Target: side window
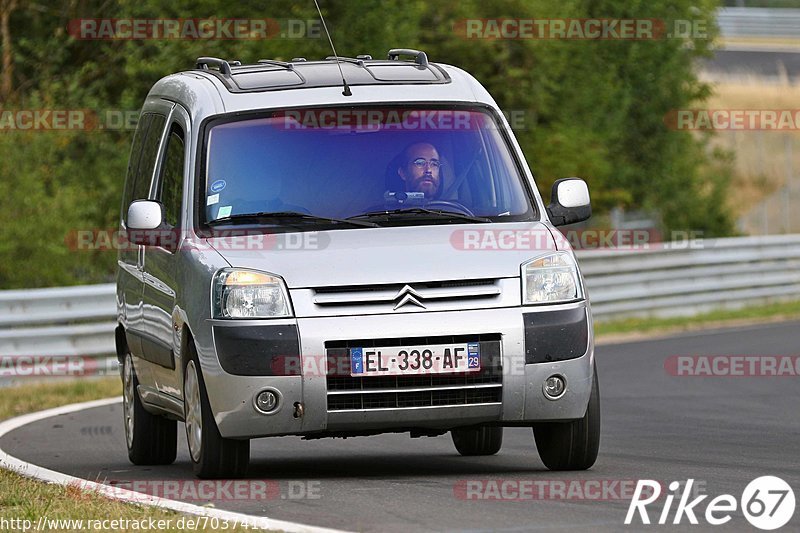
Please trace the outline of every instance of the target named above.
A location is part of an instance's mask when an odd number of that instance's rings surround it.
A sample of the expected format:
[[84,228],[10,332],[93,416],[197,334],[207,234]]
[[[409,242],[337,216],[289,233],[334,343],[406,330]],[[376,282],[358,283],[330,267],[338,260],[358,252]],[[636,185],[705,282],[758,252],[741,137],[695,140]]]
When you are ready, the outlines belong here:
[[135,132],[127,170],[122,202],[122,211],[121,215],[123,219],[127,219],[127,211],[129,206],[133,199],[134,182],[137,174],[141,158],[143,141],[146,136],[148,128],[152,122],[154,114],[143,114],[140,118]]
[[179,226],[180,221],[183,185],[185,152],[184,147],[184,135],[181,127],[174,123],[171,129],[167,144],[166,153],[162,167],[162,175],[160,181],[157,199],[161,201],[165,208],[165,214],[166,222],[174,227]]
[[137,170],[134,184],[132,200],[147,199],[156,162],[160,142],[166,122],[166,116],[154,114],[146,135],[143,142],[141,159]]

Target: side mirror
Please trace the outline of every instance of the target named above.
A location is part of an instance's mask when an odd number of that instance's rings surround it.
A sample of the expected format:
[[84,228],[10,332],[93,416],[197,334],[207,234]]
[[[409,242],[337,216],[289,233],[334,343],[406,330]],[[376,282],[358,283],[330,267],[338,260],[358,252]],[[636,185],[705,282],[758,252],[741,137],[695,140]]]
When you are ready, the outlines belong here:
[[171,249],[175,246],[175,238],[173,228],[165,223],[164,208],[160,202],[148,200],[136,200],[129,205],[127,220],[127,237],[130,242],[137,245],[152,246],[160,246]]
[[586,182],[578,178],[564,178],[556,181],[553,185],[551,195],[551,203],[547,207],[547,212],[552,223],[556,226],[568,225],[586,220],[591,217],[591,209],[589,191]]

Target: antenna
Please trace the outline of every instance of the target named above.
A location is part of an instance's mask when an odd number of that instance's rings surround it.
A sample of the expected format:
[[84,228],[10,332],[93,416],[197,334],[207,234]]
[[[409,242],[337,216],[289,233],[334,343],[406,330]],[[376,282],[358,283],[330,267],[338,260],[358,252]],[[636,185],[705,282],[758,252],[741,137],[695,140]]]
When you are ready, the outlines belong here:
[[341,65],[329,32],[317,0],[314,0],[315,5],[318,12],[330,44],[339,70],[341,75],[344,89],[342,93],[345,96],[352,96],[352,93],[346,81],[342,70]]

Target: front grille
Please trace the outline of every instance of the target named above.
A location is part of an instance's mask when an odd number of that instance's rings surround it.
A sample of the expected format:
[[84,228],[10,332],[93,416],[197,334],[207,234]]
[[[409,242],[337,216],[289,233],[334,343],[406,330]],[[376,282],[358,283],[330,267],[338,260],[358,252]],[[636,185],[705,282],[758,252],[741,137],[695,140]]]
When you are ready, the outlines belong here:
[[502,402],[502,394],[501,385],[488,389],[469,389],[434,391],[395,393],[335,395],[328,397],[328,411],[385,409],[442,406],[451,406]]
[[[440,289],[487,286],[492,286],[496,284],[496,279],[473,279],[471,280],[456,280],[420,283],[413,283],[413,288],[418,289]],[[320,294],[336,294],[354,292],[360,292],[390,290],[398,290],[402,288],[404,284],[383,284],[379,285],[355,285],[347,286],[319,287],[314,289],[315,293]]]
[[313,302],[318,306],[338,306],[342,305],[377,306],[392,306],[398,304],[406,294],[411,294],[416,301],[424,304],[445,303],[450,302],[493,299],[501,296],[500,280],[494,279],[479,279],[477,280],[456,280],[402,284],[360,285],[332,287],[318,287],[313,289]]
[[[433,337],[422,339],[418,338],[398,339],[380,339],[367,342],[363,340],[351,341],[338,341],[326,343],[326,350],[329,362],[329,373],[327,377],[328,411],[417,408],[423,407],[452,406],[502,402],[502,370],[499,335],[484,335]],[[341,374],[341,369],[349,369],[349,348],[354,347],[457,343],[456,342],[480,342],[481,368],[479,372],[401,376],[354,377]]]

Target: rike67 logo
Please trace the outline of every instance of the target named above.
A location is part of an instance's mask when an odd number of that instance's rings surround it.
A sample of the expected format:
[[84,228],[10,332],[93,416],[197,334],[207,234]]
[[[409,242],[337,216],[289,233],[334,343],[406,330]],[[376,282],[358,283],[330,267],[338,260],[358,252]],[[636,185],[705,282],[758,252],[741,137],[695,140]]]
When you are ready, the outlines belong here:
[[[688,479],[685,484],[674,481],[669,484],[669,492],[665,495],[663,509],[654,518],[659,525],[671,524],[676,525],[681,524],[684,518],[691,524],[695,525],[699,524],[698,515],[709,525],[722,525],[731,521],[738,507],[751,525],[762,530],[775,530],[787,524],[795,513],[795,495],[790,485],[780,478],[773,476],[762,476],[751,481],[744,490],[739,501],[731,494],[722,494],[708,501],[702,514],[700,505],[709,495],[700,495],[690,500],[692,493],[693,479]],[[648,505],[653,504],[662,496],[662,488],[659,482],[652,480],[639,480],[624,522],[627,526],[633,523],[638,511],[638,517],[642,524],[651,524],[651,519],[648,513]],[[673,511],[673,503],[677,496],[678,502]]]

